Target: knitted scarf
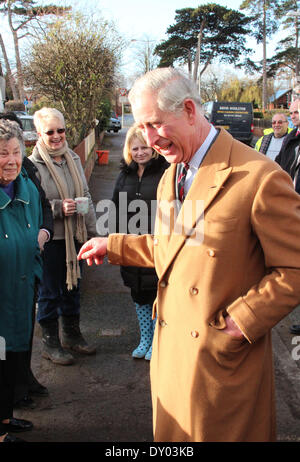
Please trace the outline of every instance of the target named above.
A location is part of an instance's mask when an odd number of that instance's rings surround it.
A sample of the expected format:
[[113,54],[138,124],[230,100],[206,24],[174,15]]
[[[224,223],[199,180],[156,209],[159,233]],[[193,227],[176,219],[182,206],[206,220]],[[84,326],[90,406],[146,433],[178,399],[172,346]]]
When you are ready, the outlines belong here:
[[[62,200],[66,199],[70,196],[66,182],[57,174],[52,158],[58,156],[64,156],[66,160],[69,171],[73,181],[75,192],[75,197],[81,197],[84,195],[82,179],[70,152],[66,141],[61,150],[50,150],[40,138],[35,146],[49,171],[54,181],[60,196]],[[73,216],[64,216],[65,241],[66,249],[66,261],[67,273],[66,282],[68,290],[72,290],[72,288],[77,286],[78,279],[81,277],[79,263],[77,259],[77,255],[74,240],[74,236],[80,244],[87,240],[87,234],[84,216],[77,214],[76,221],[76,229],[74,234],[73,225]]]

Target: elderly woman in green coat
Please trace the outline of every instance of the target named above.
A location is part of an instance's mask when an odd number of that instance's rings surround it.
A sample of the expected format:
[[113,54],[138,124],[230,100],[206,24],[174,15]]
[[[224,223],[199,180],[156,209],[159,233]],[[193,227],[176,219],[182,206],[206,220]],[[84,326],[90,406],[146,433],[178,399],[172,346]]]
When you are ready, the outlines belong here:
[[33,425],[30,421],[13,418],[14,389],[16,365],[21,355],[29,349],[32,330],[32,302],[34,295],[35,280],[41,278],[42,272],[40,253],[38,242],[38,234],[42,220],[42,214],[39,194],[36,188],[22,168],[22,155],[21,150],[22,132],[17,125],[4,119],[0,123],[0,266],[1,270],[0,285],[0,425],[0,442],[12,442],[21,440],[10,434],[31,430]]

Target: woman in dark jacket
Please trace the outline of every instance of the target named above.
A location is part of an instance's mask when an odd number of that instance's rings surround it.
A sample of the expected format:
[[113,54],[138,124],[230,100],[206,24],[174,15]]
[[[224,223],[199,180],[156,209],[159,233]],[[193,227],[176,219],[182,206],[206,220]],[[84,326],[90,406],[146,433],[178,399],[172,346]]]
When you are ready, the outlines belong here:
[[[153,149],[148,147],[139,128],[133,125],[127,132],[123,153],[124,158],[121,162],[121,171],[116,181],[112,200],[115,205],[115,213],[110,215],[110,231],[115,232],[135,234],[145,234],[154,232],[154,221],[156,210],[156,193],[158,184],[165,170],[169,165],[162,156],[158,155]],[[154,268],[121,267],[121,275],[125,285],[131,288],[131,295],[135,305],[140,328],[140,343],[131,355],[135,358],[144,358],[150,361],[152,350],[152,342],[155,323],[152,319],[152,306],[156,297],[157,287],[157,276]]]

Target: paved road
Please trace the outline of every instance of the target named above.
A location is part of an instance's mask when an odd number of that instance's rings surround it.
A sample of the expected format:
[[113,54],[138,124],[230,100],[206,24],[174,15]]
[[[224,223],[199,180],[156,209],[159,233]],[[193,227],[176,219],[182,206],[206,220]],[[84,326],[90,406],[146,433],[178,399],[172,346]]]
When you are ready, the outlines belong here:
[[[100,267],[85,267],[82,282],[82,330],[88,340],[95,343],[97,347],[97,355],[90,357],[77,356],[77,364],[66,367],[54,365],[40,356],[41,345],[40,330],[37,325],[34,340],[33,368],[40,381],[48,387],[50,392],[49,398],[37,398],[37,409],[30,411],[18,411],[14,415],[31,419],[35,425],[35,430],[23,436],[29,441],[42,442],[152,442],[151,409],[149,379],[149,363],[144,360],[132,360],[131,353],[138,341],[137,322],[129,292],[123,285],[119,273],[119,268],[106,264]],[[287,331],[291,322],[300,320],[300,312],[298,308],[273,330],[274,356],[278,410],[278,441],[300,441],[300,337],[298,346],[292,344],[293,336]],[[102,148],[110,150],[108,166],[95,165],[90,182],[90,187],[95,207],[101,199],[110,198],[117,173],[126,131],[126,126],[117,134],[106,134]],[[125,123],[130,124],[130,117],[125,117]]]

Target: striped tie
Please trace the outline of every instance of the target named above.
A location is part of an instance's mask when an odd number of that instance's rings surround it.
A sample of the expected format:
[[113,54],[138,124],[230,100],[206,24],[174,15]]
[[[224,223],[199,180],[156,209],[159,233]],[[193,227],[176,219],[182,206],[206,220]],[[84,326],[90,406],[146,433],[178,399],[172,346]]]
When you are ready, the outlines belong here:
[[181,202],[183,202],[184,198],[184,186],[187,173],[188,172],[189,166],[187,163],[184,163],[184,165],[180,174],[177,181],[178,181],[177,185],[178,189],[178,197]]

